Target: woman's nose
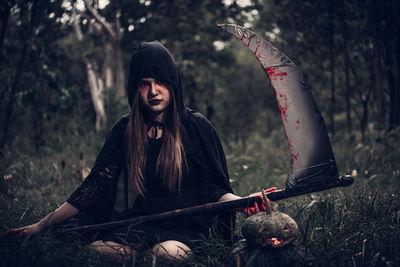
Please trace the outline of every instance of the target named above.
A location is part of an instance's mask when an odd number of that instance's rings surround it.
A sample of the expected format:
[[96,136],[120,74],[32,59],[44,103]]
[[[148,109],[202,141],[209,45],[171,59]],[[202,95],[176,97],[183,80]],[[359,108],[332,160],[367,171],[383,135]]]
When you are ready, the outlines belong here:
[[150,94],[153,95],[157,95],[158,93],[158,91],[157,84],[154,82],[151,83]]

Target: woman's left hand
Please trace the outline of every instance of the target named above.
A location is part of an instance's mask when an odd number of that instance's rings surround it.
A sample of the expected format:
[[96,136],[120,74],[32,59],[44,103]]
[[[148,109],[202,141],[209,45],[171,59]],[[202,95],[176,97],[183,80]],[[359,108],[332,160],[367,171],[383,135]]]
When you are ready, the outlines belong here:
[[[259,196],[261,198],[262,202],[261,206],[256,203],[258,202],[254,202],[254,205],[242,209],[243,212],[248,215],[253,215],[259,212],[266,211],[266,205],[263,197],[261,192],[256,192],[258,193],[254,193],[248,196],[249,197]],[[276,190],[276,187],[274,187],[264,190],[265,193],[270,192]],[[268,204],[268,206],[269,204],[272,210],[271,202],[270,200]]]

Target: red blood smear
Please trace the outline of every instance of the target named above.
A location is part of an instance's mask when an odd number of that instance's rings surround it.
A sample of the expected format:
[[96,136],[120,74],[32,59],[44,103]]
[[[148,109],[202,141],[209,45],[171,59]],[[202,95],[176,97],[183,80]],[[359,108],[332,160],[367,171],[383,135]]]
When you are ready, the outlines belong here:
[[287,123],[288,119],[288,116],[287,111],[291,104],[291,103],[288,102],[288,99],[286,95],[284,94],[279,94],[279,97],[282,98],[283,98],[283,106],[281,103],[280,99],[278,99],[278,107],[282,117],[284,123]]
[[260,61],[263,59],[265,59],[265,61],[269,61],[268,60],[267,56],[263,55],[260,53],[257,55],[257,59]]
[[268,61],[266,56],[261,54],[260,52],[257,56],[257,52],[260,46],[262,47],[260,48],[265,48],[266,44],[263,42],[258,42],[257,45],[257,47],[255,51],[254,50],[254,54],[255,54],[257,58],[260,62],[261,64],[263,63],[259,60],[262,58],[263,58],[267,59],[265,60]]
[[248,48],[250,46],[252,39],[253,38],[257,35],[251,35],[253,36],[249,37],[249,40],[247,46]]
[[240,40],[243,40],[245,35],[245,31],[243,31],[242,34],[242,36]]
[[[293,103],[289,103],[287,95],[283,94],[279,94],[279,99],[276,90],[274,86],[274,91],[278,101],[278,105],[282,118],[283,122],[286,123],[288,122],[288,116],[287,111],[290,106]],[[265,69],[271,81],[276,81],[278,80],[283,81],[286,75],[288,74],[285,72],[281,72],[279,71],[279,67],[269,67]],[[293,166],[298,159],[299,157],[299,152],[296,153],[294,150],[294,147],[291,140],[287,137],[289,148],[291,154],[292,160],[292,164],[291,173],[293,173]],[[297,118],[296,124],[300,125],[300,120],[298,119]],[[283,104],[281,104],[280,98],[283,98]],[[299,129],[299,126],[296,126],[296,129]]]
[[[289,103],[287,95],[283,94],[279,94],[279,98],[278,97],[277,93],[275,92],[276,98],[277,96],[278,107],[279,109],[284,123],[287,123],[288,119],[288,116],[287,111],[290,106],[293,103]],[[287,77],[287,72],[278,72],[278,67],[270,67],[265,69],[271,81],[276,81],[278,78],[282,83],[284,78],[286,75]],[[281,100],[280,98],[283,98],[283,103],[282,105]],[[274,87],[273,85],[274,89],[275,91],[275,85]]]
[[287,77],[287,73],[285,72],[279,72],[279,67],[269,67],[265,69],[268,75],[271,80],[275,80],[280,79],[278,80],[283,80],[286,75]]
[[258,43],[256,48],[254,52],[254,55],[256,55],[259,47],[260,45],[260,43]]
[[[299,157],[299,152],[295,153],[293,145],[290,139],[288,138],[287,137],[289,149],[291,153],[292,159],[292,168],[294,164],[298,159]],[[293,169],[290,171],[293,172]]]

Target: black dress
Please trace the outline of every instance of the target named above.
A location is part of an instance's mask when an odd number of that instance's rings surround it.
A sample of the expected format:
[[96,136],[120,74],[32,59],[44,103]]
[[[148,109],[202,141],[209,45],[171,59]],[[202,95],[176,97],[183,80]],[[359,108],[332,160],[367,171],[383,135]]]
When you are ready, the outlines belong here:
[[[218,200],[223,194],[232,192],[226,181],[227,177],[221,178],[220,171],[216,171],[220,165],[212,164],[207,160],[217,157],[211,148],[206,149],[205,145],[211,146],[214,144],[204,144],[200,135],[209,142],[216,142],[220,145],[219,141],[210,123],[201,115],[188,109],[190,119],[184,123],[183,140],[187,163],[182,180],[181,190],[168,191],[163,184],[162,179],[156,172],[156,163],[164,138],[154,139],[149,138],[147,146],[147,157],[145,171],[145,194],[137,197],[132,208],[126,211],[125,218],[158,213],[171,210],[184,208]],[[101,152],[100,153],[90,174],[81,185],[71,196],[67,201],[79,210],[87,213],[94,218],[96,222],[109,221],[115,199],[117,181],[122,170],[126,170],[123,136],[126,128],[128,117],[124,116],[112,129]],[[199,215],[189,217],[169,219],[165,221],[143,225],[137,225],[116,230],[111,233],[102,233],[101,239],[114,241],[153,244],[167,240],[176,240],[189,245],[195,240],[200,239],[202,235],[207,237],[209,229],[213,222],[212,215]],[[209,128],[212,138],[201,133],[194,134],[199,126],[204,132],[205,126]],[[189,133],[192,138],[188,138]]]

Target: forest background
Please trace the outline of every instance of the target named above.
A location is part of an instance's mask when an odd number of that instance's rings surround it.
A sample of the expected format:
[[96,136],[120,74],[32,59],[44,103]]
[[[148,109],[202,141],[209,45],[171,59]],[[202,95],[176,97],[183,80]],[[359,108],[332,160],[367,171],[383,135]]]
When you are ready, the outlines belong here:
[[[355,185],[345,189],[337,189],[275,203],[275,208],[288,213],[298,221],[301,233],[296,243],[305,250],[306,264],[317,266],[395,266],[400,264],[400,206],[399,202],[400,148],[400,1],[331,0],[283,1],[271,0],[223,1],[97,0],[38,0],[34,1],[2,0],[0,6],[0,216],[0,231],[34,222],[62,203],[81,182],[85,172],[91,167],[109,129],[120,116],[129,112],[125,91],[130,54],[134,46],[143,41],[159,40],[172,52],[181,71],[186,105],[203,113],[216,127],[225,148],[232,184],[236,192],[243,196],[266,187],[277,186],[283,189],[290,166],[290,155],[273,91],[263,71],[250,51],[228,34],[217,27],[218,23],[233,23],[245,26],[262,35],[292,58],[306,77],[327,125],[340,173],[354,175]],[[0,244],[1,266],[97,266],[105,263],[95,255],[90,254],[78,240],[66,243],[47,233],[28,242]],[[216,240],[206,241],[202,251],[191,264],[195,266],[218,265],[229,252],[229,248]]]

